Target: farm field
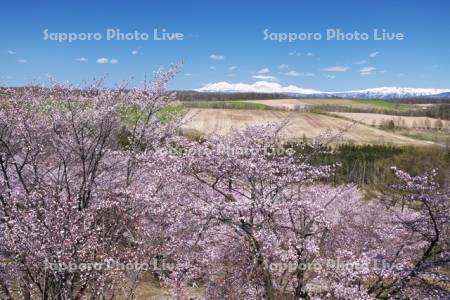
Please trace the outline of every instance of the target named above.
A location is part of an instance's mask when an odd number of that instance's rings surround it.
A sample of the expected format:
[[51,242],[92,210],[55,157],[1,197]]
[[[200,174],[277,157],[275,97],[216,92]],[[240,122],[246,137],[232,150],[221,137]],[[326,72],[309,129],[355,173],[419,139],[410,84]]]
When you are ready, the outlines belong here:
[[247,100],[242,102],[259,103],[264,104],[278,108],[283,108],[294,109],[297,107],[303,108],[309,106],[336,106],[349,107],[363,109],[371,109],[394,110],[400,110],[398,111],[413,109],[419,109],[419,106],[414,105],[410,104],[404,104],[381,100],[361,100],[339,99],[275,99],[273,100]]
[[289,121],[288,125],[282,130],[288,139],[300,139],[304,137],[312,139],[322,134],[325,130],[330,129],[335,133],[349,127],[348,131],[344,133],[340,142],[351,142],[361,144],[367,143],[378,144],[390,143],[400,145],[416,145],[420,146],[433,145],[433,142],[419,140],[360,124],[354,124],[350,121],[339,118],[321,114],[293,112],[271,110],[267,111],[263,110],[246,110],[224,109],[200,109],[196,108],[188,111],[185,117],[184,129],[192,129],[208,135],[214,133],[221,134],[225,134],[229,132],[234,128],[238,129],[250,125],[258,125],[270,123],[276,123],[285,120]]
[[[394,116],[392,115],[379,114],[369,113],[358,113],[336,112],[332,113],[332,114],[359,122],[369,125],[379,125],[383,123],[392,120],[396,126],[402,127],[405,126],[410,128],[417,127],[427,127],[427,123],[430,128],[437,128],[436,124],[440,121],[438,119],[425,117]],[[441,128],[446,128],[450,126],[450,122],[441,119]]]
[[292,110],[298,107],[304,107],[306,104],[300,100],[296,99],[271,99],[267,100],[245,100],[242,102],[261,104],[267,105],[275,108],[282,109],[287,109]]
[[244,109],[265,110],[278,108],[282,108],[280,107],[273,106],[266,103],[260,103],[245,101],[193,101],[189,102],[181,102],[181,106],[188,108],[203,108],[226,109]]

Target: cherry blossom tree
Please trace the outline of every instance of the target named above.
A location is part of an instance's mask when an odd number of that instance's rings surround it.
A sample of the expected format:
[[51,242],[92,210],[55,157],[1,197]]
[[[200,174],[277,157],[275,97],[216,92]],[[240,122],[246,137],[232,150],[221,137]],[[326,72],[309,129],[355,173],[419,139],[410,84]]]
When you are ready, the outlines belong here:
[[[412,285],[411,277],[415,277],[427,239],[434,234],[411,232],[410,223],[423,217],[423,212],[413,207],[386,206],[381,203],[366,203],[355,186],[332,187],[322,184],[320,180],[331,175],[335,166],[315,166],[308,164],[309,157],[295,155],[284,147],[277,126],[250,127],[227,136],[212,136],[205,141],[183,145],[176,170],[178,177],[172,186],[182,187],[167,213],[171,221],[167,224],[169,236],[166,252],[177,262],[177,270],[169,275],[167,280],[181,297],[180,286],[200,281],[207,287],[206,294],[208,298],[251,299],[363,299],[388,298],[395,294],[407,298],[419,298],[425,295],[436,297],[445,293],[428,282],[429,291],[422,293],[423,287]],[[447,216],[443,207],[448,207],[448,193],[426,197],[444,206],[437,209],[441,216]],[[436,274],[445,275],[439,267],[445,265],[445,259],[438,263],[436,253],[426,252]],[[440,224],[448,227],[448,219],[443,218]]]
[[325,212],[335,206],[335,202],[348,202],[347,210],[357,198],[353,187],[334,188],[314,183],[320,179],[330,175],[334,166],[313,166],[304,162],[304,158],[292,155],[291,149],[282,147],[278,126],[252,127],[230,136],[215,136],[202,143],[193,143],[183,146],[179,170],[184,176],[179,179],[178,186],[184,185],[184,197],[179,197],[171,207],[174,220],[171,235],[176,237],[171,246],[177,260],[178,270],[171,275],[174,284],[179,286],[180,282],[206,278],[210,297],[259,298],[273,299],[286,296],[304,297],[308,295],[307,274],[301,267],[314,262],[320,248],[321,239],[330,225]]
[[148,211],[141,195],[143,185],[147,194],[151,191],[154,182],[135,177],[139,167],[135,162],[138,154],[158,148],[174,133],[176,122],[164,122],[168,116],[164,109],[174,101],[173,95],[167,91],[167,83],[177,71],[177,66],[166,72],[157,72],[155,82],[145,83],[144,88],[127,89],[125,85],[112,89],[103,88],[97,84],[82,90],[55,85],[51,88],[27,88],[23,90],[10,90],[7,98],[1,102],[0,117],[0,265],[2,272],[0,283],[3,294],[8,298],[18,297],[28,299],[37,297],[56,299],[79,299],[87,294],[94,298],[104,295],[114,295],[116,287],[123,287],[124,278],[131,278],[132,270],[109,269],[102,265],[107,261],[125,262],[138,261],[150,254],[151,250],[144,242],[145,230],[148,219]]
[[448,269],[450,261],[450,191],[441,189],[435,178],[438,173],[434,170],[426,175],[412,176],[394,167],[393,170],[401,182],[393,187],[401,194],[403,209],[394,213],[392,220],[389,224],[403,233],[403,237],[395,231],[390,235],[396,237],[397,241],[394,247],[386,248],[395,251],[395,255],[391,255],[391,263],[400,265],[399,269],[388,277],[384,274],[379,274],[376,282],[371,285],[370,292],[380,298],[392,297],[397,298],[428,299],[444,299],[450,297],[450,293],[448,287],[450,280]]

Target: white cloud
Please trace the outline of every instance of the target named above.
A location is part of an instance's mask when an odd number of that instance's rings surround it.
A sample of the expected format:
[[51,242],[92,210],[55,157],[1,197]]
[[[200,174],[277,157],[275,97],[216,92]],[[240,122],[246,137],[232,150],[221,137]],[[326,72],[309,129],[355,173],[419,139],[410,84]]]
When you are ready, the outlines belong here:
[[87,58],[83,57],[78,57],[80,58],[75,58],[76,61],[81,62],[86,62],[89,60]]
[[222,55],[211,54],[209,57],[209,59],[214,60],[218,60],[216,61],[220,60],[224,60],[226,58]]
[[281,64],[281,66],[280,64],[278,68],[281,69],[289,69],[289,65],[285,64]]
[[119,63],[119,60],[117,59],[110,59],[106,58],[102,57],[104,58],[100,58],[96,60],[96,63],[101,64],[115,64]]
[[334,75],[327,75],[327,78],[334,79],[337,77]]
[[371,72],[377,68],[370,66],[362,68],[361,67],[360,72]]
[[270,70],[267,68],[262,68],[264,69],[260,69],[257,73],[258,74],[265,74],[270,73]]
[[[301,52],[293,51],[291,52],[289,52],[288,55],[291,56],[300,56],[298,57],[302,56],[302,53]],[[311,56],[314,55],[310,52],[306,54],[309,56]]]
[[15,55],[17,53],[15,51],[11,50],[7,50],[7,53],[11,55]]
[[307,56],[313,56],[313,53],[311,52],[309,52],[308,51]]
[[369,54],[369,57],[372,58],[376,57],[380,52],[376,51],[377,52],[373,52]]
[[367,76],[367,75],[371,75],[372,73],[376,68],[371,66],[366,67],[362,68],[360,70],[360,75]]
[[239,67],[235,66],[231,66],[227,69],[231,71],[238,69],[237,68]]
[[108,64],[109,62],[109,60],[108,59],[103,57],[104,58],[100,58],[96,60],[96,63],[103,64]]
[[24,64],[28,62],[27,59],[20,59],[19,58],[18,63]]
[[217,69],[213,66],[210,66],[209,68],[210,70],[214,70]]
[[287,76],[296,77],[304,76],[307,77],[315,76],[314,75],[313,73],[302,73],[292,70],[284,74]]
[[367,62],[367,60],[361,60],[359,61],[355,61],[354,64],[359,65],[366,64]]
[[131,53],[133,55],[137,55],[138,53],[138,51],[136,50],[132,50]]
[[284,74],[287,76],[297,77],[302,75],[302,74],[294,70],[292,70]]
[[350,68],[346,66],[333,66],[331,67],[324,68],[321,70],[325,71],[330,72],[345,72]]
[[273,76],[269,75],[253,75],[252,78],[261,80],[276,81],[277,81],[277,78]]

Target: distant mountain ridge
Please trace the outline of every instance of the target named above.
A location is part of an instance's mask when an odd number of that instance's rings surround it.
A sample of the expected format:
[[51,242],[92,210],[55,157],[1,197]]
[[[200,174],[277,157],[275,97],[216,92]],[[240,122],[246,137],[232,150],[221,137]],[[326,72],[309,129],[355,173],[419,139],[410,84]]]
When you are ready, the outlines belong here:
[[303,95],[318,94],[324,93],[323,92],[311,89],[306,89],[298,87],[293,85],[285,86],[280,85],[279,83],[263,81],[258,81],[252,84],[237,83],[235,84],[222,81],[221,82],[211,83],[207,84],[201,88],[195,90],[201,92],[222,92],[226,93],[231,92],[244,92],[267,93],[299,94]]
[[390,99],[409,98],[426,97],[435,95],[439,95],[443,93],[450,92],[450,89],[446,90],[446,89],[420,88],[389,87],[382,87],[378,88],[374,88],[362,90],[358,90],[343,92],[335,92],[331,94],[345,98],[378,99]]
[[444,92],[446,93],[435,94],[437,95],[432,95],[428,96],[428,98],[435,99],[450,99],[450,92]]
[[210,83],[196,90],[199,92],[212,92],[233,93],[244,92],[267,93],[277,93],[301,97],[307,96],[314,97],[332,97],[347,98],[370,99],[391,99],[414,98],[429,98],[433,99],[450,98],[450,89],[420,88],[394,87],[383,87],[358,90],[353,90],[341,92],[327,92],[310,89],[301,88],[295,85],[283,86],[280,84],[275,82],[259,81],[252,84],[238,83],[234,84],[223,81],[222,82]]

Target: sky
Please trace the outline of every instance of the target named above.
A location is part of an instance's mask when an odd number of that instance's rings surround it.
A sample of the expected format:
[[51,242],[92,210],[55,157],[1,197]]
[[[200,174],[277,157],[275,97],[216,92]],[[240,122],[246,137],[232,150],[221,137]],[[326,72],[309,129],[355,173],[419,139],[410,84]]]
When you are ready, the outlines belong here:
[[[197,89],[207,84],[221,81],[250,84],[260,80],[324,91],[340,91],[388,86],[432,88],[450,88],[450,1],[400,1],[396,0],[366,1],[233,1],[4,1],[1,6],[0,31],[0,86],[21,86],[33,83],[48,83],[49,78],[78,85],[106,75],[108,85],[124,81],[138,86],[143,78],[152,76],[155,70],[183,60],[183,67],[169,86],[173,89]],[[118,30],[122,33],[132,33],[128,41],[118,36],[107,36],[107,29]],[[178,36],[178,40],[155,40],[154,29],[158,32],[157,38],[161,38],[164,29],[168,38]],[[344,34],[340,41],[326,33],[339,31]],[[388,32],[386,36],[376,35],[383,40],[375,40],[374,30]],[[98,34],[89,40],[79,40],[88,33]],[[73,41],[61,40],[69,32],[74,37]],[[283,40],[283,36],[291,34],[291,41]]]

